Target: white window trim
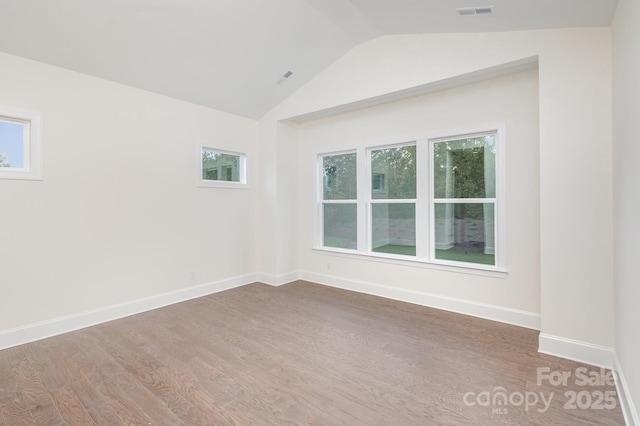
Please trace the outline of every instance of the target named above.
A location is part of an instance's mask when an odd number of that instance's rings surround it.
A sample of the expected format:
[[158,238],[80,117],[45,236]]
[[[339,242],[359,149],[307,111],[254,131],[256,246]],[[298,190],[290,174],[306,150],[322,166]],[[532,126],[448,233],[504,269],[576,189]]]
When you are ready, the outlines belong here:
[[324,247],[324,240],[323,230],[324,222],[324,204],[356,204],[357,208],[357,221],[358,225],[357,232],[357,238],[359,242],[361,238],[360,233],[360,202],[358,195],[361,188],[356,187],[356,200],[324,200],[324,179],[322,178],[324,168],[323,157],[330,156],[356,153],[357,182],[360,180],[362,171],[360,160],[359,150],[353,149],[345,150],[332,152],[315,154],[315,168],[317,172],[315,200],[316,206],[315,210],[316,214],[314,238],[314,247],[320,248],[336,252],[347,253],[352,253],[357,252],[357,250],[332,247]]
[[[418,207],[418,198],[410,199],[374,199],[372,196],[373,190],[371,186],[372,183],[370,178],[374,172],[371,168],[371,156],[373,151],[394,148],[400,148],[410,146],[416,146],[416,158],[418,155],[418,141],[414,139],[407,141],[398,143],[375,146],[370,146],[365,148],[366,174],[365,183],[366,191],[364,198],[366,203],[366,222],[363,224],[366,225],[366,254],[368,255],[404,259],[408,256],[396,255],[388,253],[373,252],[373,230],[371,225],[373,221],[372,213],[373,209],[373,204],[415,204],[416,224],[419,212]],[[416,230],[416,243],[419,237]],[[416,166],[416,174],[419,167]],[[418,244],[416,244],[416,250],[418,250]],[[419,257],[417,251],[415,257]],[[416,186],[416,196],[418,189]],[[414,258],[412,255],[410,258]]]
[[[313,250],[322,253],[357,259],[456,272],[503,278],[507,276],[506,239],[506,193],[505,172],[506,168],[505,123],[496,123],[484,126],[478,126],[473,129],[443,131],[414,138],[403,138],[404,142],[389,143],[333,152],[316,153],[316,196],[315,201],[317,205],[314,232],[314,243]],[[497,151],[496,162],[495,235],[495,265],[488,265],[435,259],[433,238],[434,232],[432,220],[433,211],[433,174],[432,144],[437,141],[458,139],[484,134],[495,134]],[[417,183],[417,200],[380,200],[386,202],[416,202],[416,257],[373,252],[371,248],[371,184],[369,177],[371,173],[370,156],[371,151],[386,148],[412,145],[416,145],[416,154],[419,159],[428,157],[427,167],[417,167],[416,173]],[[322,185],[321,173],[323,156],[353,153],[357,153],[357,206],[358,250],[352,250],[323,246]],[[424,216],[424,220],[417,219]]]
[[18,110],[7,108],[0,108],[0,117],[12,121],[28,123],[28,132],[25,136],[23,143],[25,167],[21,168],[0,168],[0,179],[35,180],[42,180],[42,117],[41,113]]
[[[196,179],[198,187],[244,189],[250,189],[249,180],[249,161],[247,153],[237,151],[213,146],[212,144],[204,143],[198,143],[196,151]],[[204,150],[213,151],[223,154],[237,156],[239,157],[239,181],[205,180],[202,176],[203,172],[202,167],[202,154]]]
[[[506,235],[505,190],[504,171],[505,167],[504,158],[504,123],[496,126],[489,127],[490,130],[460,133],[442,137],[433,137],[428,139],[429,170],[429,183],[433,178],[433,151],[435,143],[489,135],[495,135],[495,140],[497,153],[496,158],[496,198],[464,199],[464,203],[481,203],[488,202],[494,204],[494,252],[495,266],[491,265],[478,267],[483,269],[500,270],[506,270]],[[433,220],[434,210],[436,203],[433,185],[429,187],[429,234],[430,242],[429,246],[431,262],[441,264],[455,266],[466,266],[470,263],[452,261],[440,259],[435,259],[435,224]],[[462,199],[439,199],[437,203],[460,203]]]

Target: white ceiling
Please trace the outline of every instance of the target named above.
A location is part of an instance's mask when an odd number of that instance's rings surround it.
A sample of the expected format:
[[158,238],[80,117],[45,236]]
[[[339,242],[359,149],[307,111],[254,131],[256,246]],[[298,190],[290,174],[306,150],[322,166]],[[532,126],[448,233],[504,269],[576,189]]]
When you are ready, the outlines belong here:
[[[232,113],[255,119],[259,118],[359,43],[382,35],[418,33],[500,31],[610,25],[618,0],[0,0],[0,51],[21,56]],[[460,17],[455,8],[494,5],[495,14],[491,16]],[[275,82],[290,69],[294,74],[281,85]]]

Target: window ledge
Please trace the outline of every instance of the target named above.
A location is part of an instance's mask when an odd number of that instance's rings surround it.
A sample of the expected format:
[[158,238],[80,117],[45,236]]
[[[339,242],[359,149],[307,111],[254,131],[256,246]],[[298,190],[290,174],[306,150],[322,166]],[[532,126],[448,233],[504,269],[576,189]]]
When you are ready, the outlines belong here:
[[227,181],[207,181],[199,180],[197,187],[221,188],[244,189],[251,189],[248,183],[237,182]]
[[347,258],[363,261],[383,263],[444,271],[504,279],[508,276],[508,270],[489,266],[475,265],[471,266],[427,261],[422,259],[414,259],[403,256],[397,256],[381,255],[373,253],[365,253],[355,252],[351,250],[331,249],[323,247],[314,247],[313,250],[317,254]]
[[2,170],[5,168],[0,168],[0,179],[17,180],[35,180],[42,181],[43,179],[42,174],[38,171],[32,171],[21,169],[16,170],[16,169],[7,168],[7,170]]

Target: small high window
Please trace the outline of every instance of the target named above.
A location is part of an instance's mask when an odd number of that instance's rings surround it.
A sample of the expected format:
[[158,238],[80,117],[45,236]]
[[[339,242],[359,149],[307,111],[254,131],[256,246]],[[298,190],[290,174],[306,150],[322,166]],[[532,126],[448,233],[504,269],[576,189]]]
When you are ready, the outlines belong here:
[[246,154],[202,147],[200,153],[199,160],[201,165],[199,177],[199,186],[226,187],[247,187],[247,163]]
[[9,179],[27,179],[38,180],[42,179],[41,164],[41,132],[40,127],[41,119],[39,114],[20,112],[0,109],[0,178]]

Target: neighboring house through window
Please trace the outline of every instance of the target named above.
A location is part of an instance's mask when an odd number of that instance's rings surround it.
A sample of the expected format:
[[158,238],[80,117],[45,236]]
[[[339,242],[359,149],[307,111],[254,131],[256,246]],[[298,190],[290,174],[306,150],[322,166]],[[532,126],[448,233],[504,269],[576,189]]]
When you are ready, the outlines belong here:
[[[319,158],[321,190],[318,247],[323,249],[457,266],[499,270],[504,270],[504,236],[505,229],[501,195],[505,183],[500,178],[504,166],[500,160],[500,134],[498,130],[440,138],[421,138],[401,144],[363,148],[348,152],[320,154]],[[361,155],[366,157],[367,172],[359,175],[356,170]]]

